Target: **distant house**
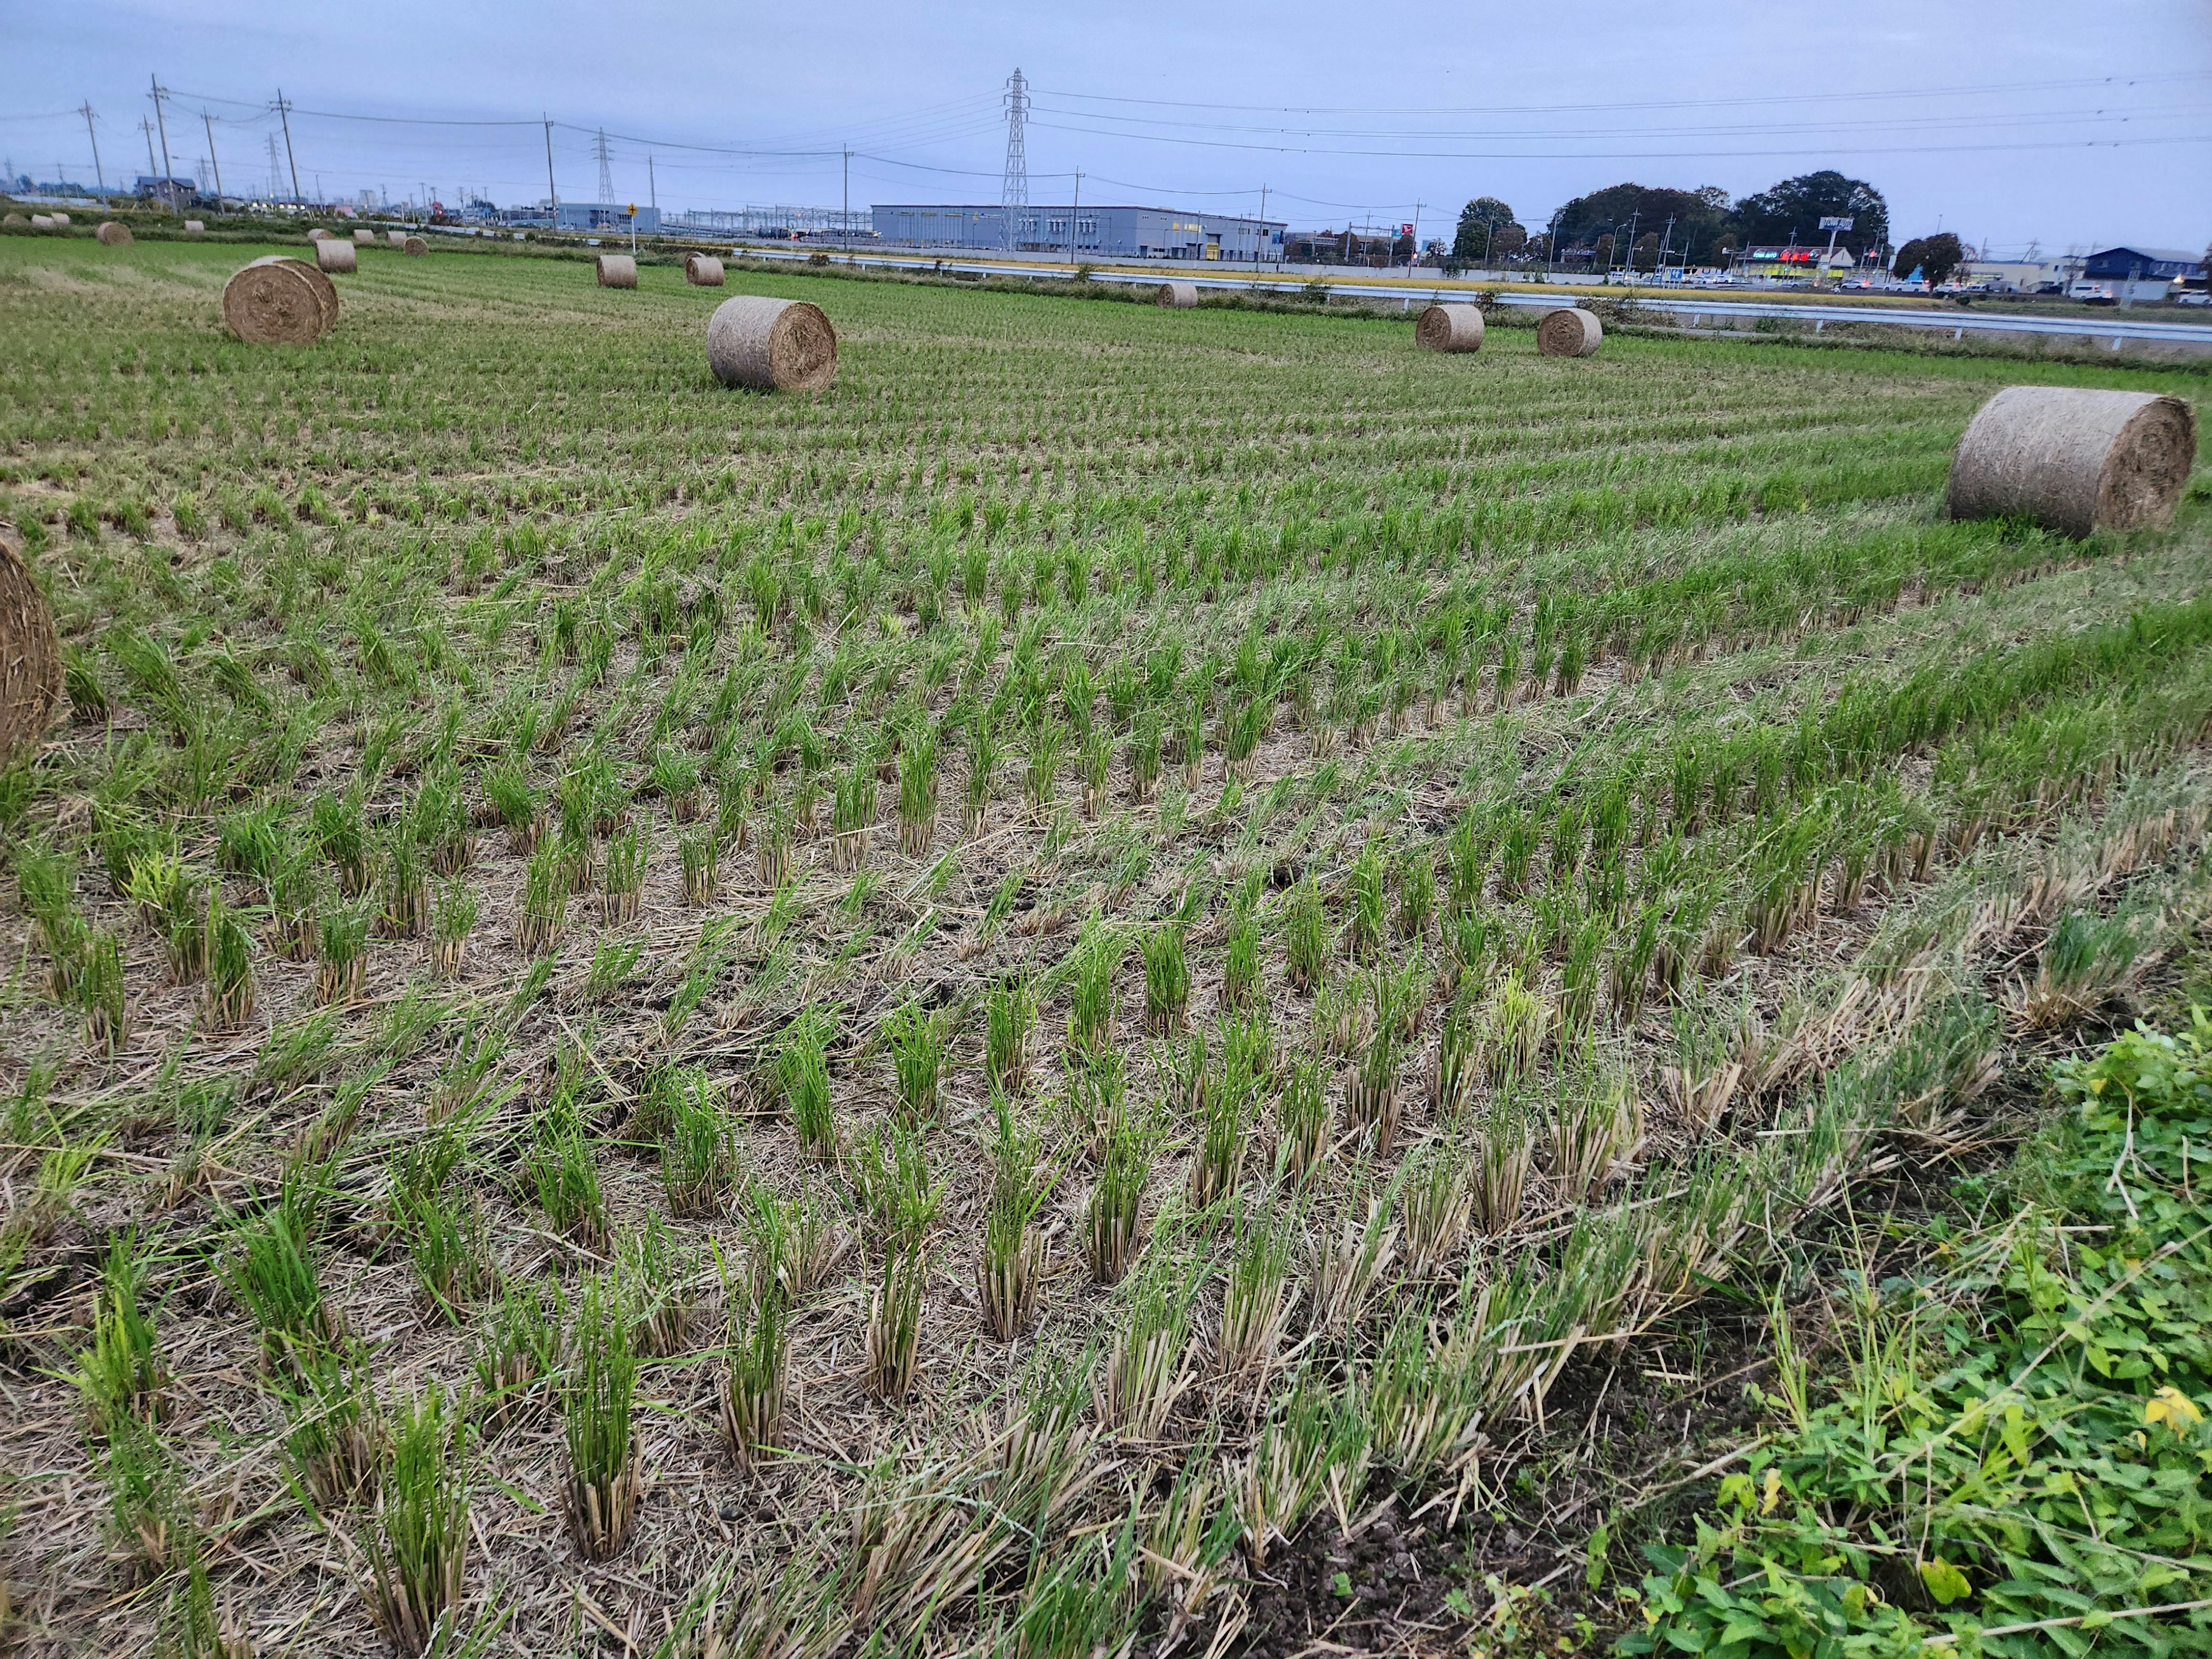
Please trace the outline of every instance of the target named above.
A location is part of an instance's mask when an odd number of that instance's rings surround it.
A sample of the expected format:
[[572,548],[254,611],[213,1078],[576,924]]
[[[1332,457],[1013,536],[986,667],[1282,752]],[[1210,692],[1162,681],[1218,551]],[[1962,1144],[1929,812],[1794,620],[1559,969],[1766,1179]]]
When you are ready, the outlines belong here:
[[2150,301],[2167,297],[2180,283],[2203,283],[2207,275],[2203,255],[2185,251],[2121,246],[2090,253],[2081,263],[2081,281],[2106,289],[2116,300]]

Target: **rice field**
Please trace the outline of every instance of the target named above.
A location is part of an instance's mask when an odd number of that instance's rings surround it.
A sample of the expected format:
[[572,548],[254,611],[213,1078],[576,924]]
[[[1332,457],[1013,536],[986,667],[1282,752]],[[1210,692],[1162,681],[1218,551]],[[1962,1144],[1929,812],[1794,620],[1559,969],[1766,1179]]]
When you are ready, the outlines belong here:
[[[2172,528],[2086,540],[1939,516],[1951,447],[1982,400],[2016,379],[2169,390],[2203,405],[2203,376],[1617,335],[1591,360],[1549,361],[1502,319],[1475,356],[1430,356],[1400,321],[1150,307],[739,270],[718,291],[648,262],[634,293],[596,289],[587,263],[364,249],[334,334],[311,349],[249,349],[220,331],[219,291],[249,249],[0,239],[0,497],[52,601],[67,653],[68,720],[0,777],[7,991],[0,1006],[0,1432],[14,1626],[26,1652],[1059,1656],[1498,1650],[1640,1625],[1595,1569],[1668,1519],[1628,1498],[1695,1484],[1761,1344],[1753,1313],[1875,1190],[1971,1154],[2021,1064],[2110,1024],[2208,902],[2198,861],[2212,813],[2212,473],[2203,462]],[[812,398],[725,392],[706,366],[706,316],[739,292],[812,300],[840,331],[836,385]]]

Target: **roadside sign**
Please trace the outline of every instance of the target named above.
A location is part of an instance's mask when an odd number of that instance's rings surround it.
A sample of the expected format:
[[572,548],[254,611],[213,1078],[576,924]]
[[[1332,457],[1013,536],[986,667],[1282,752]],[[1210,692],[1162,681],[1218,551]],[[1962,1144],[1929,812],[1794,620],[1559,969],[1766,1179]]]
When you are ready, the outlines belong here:
[[1854,228],[1854,218],[1848,216],[1823,216],[1819,222],[1819,229],[1849,231]]

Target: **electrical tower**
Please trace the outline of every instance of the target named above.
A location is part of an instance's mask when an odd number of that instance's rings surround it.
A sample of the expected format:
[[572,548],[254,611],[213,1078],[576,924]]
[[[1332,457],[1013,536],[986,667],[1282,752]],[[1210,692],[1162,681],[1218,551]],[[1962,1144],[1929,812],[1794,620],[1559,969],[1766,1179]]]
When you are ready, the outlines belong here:
[[1018,67],[1008,80],[1002,100],[1007,121],[1007,143],[1002,191],[1006,247],[1012,252],[1017,246],[1018,221],[1030,203],[1025,150],[1025,122],[1031,105],[1026,82]]
[[594,147],[599,172],[599,199],[605,204],[612,204],[616,199],[611,177],[610,152],[607,137],[603,127],[597,131]]

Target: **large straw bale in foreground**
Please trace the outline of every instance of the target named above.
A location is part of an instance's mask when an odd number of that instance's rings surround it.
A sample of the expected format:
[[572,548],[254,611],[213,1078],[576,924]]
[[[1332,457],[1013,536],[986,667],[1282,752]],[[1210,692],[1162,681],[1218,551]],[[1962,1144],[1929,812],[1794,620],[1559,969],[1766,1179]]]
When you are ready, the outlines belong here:
[[1194,283],[1183,281],[1170,281],[1160,284],[1156,292],[1156,304],[1165,308],[1194,308],[1198,302],[1198,291]]
[[356,244],[332,237],[317,241],[314,245],[317,267],[324,273],[350,273],[358,270]]
[[716,257],[693,252],[685,254],[684,264],[687,283],[702,286],[723,286],[726,278],[722,260]]
[[248,343],[307,344],[315,342],[337,321],[337,290],[325,276],[306,262],[281,256],[267,256],[244,265],[227,283],[222,298],[223,319],[234,333]]
[[130,245],[133,239],[129,228],[118,222],[109,221],[102,223],[97,228],[95,234],[99,242],[110,246],[122,246]]
[[1417,322],[1416,338],[1419,346],[1432,351],[1450,353],[1478,351],[1483,342],[1485,325],[1480,307],[1463,303],[1437,303],[1425,309]]
[[634,257],[620,254],[604,254],[598,257],[596,262],[596,278],[599,287],[612,289],[635,289],[637,284],[637,268]]
[[63,689],[62,656],[51,610],[32,577],[21,545],[8,529],[0,526],[0,759],[39,742],[59,702]]
[[765,390],[821,391],[833,383],[836,366],[836,336],[826,315],[811,303],[757,296],[738,296],[724,301],[711,316],[708,331],[708,356],[714,372],[723,385]]
[[1547,313],[1538,325],[1538,347],[1540,355],[1547,356],[1581,357],[1595,354],[1602,341],[1602,328],[1596,314],[1578,307],[1564,307]]
[[2017,385],[1999,391],[1975,414],[1956,450],[1947,492],[1947,510],[1951,518],[2020,517],[2075,537],[2166,523],[2185,486],[2196,452],[2195,417],[2191,405],[2179,398],[2139,392]]

